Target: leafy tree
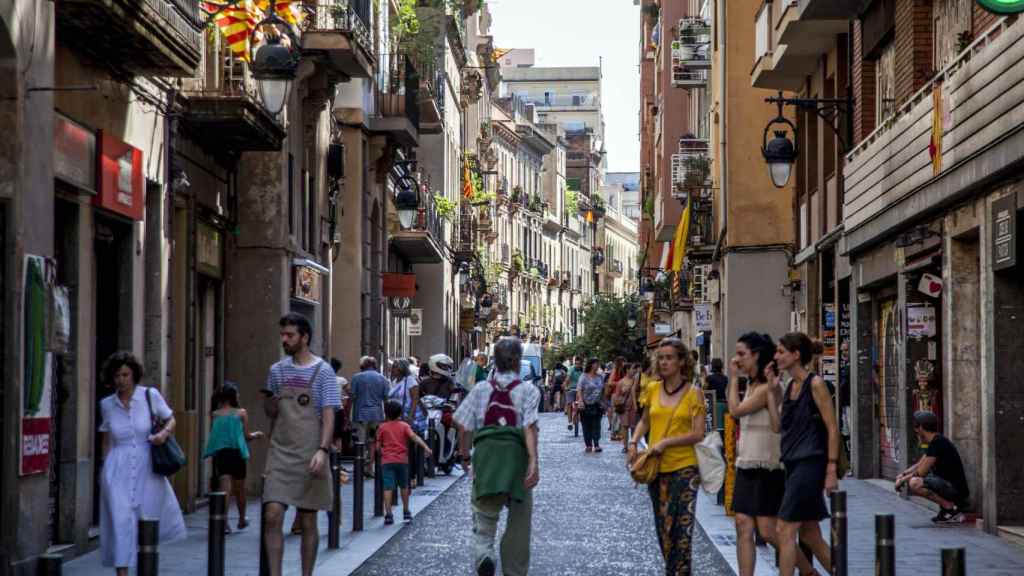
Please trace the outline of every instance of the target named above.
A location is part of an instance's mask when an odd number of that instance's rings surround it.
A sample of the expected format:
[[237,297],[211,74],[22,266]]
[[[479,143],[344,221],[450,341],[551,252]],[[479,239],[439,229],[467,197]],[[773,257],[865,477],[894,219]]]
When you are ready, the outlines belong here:
[[[585,306],[582,313],[583,317],[584,334],[573,342],[563,347],[560,351],[566,358],[572,356],[597,357],[603,362],[610,361],[619,356],[623,356],[631,360],[638,360],[642,352],[641,346],[642,330],[642,315],[640,303],[635,297],[623,298],[612,295],[598,295],[591,303]],[[637,322],[633,328],[628,327],[630,316]]]

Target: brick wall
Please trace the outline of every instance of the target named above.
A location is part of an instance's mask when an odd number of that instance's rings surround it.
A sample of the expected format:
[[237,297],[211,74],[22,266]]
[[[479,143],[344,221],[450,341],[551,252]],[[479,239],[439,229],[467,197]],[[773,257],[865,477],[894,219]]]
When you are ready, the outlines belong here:
[[854,142],[850,145],[853,146],[872,132],[875,128],[875,62],[863,60],[863,47],[860,20],[854,20],[853,85],[853,96],[855,101],[854,112]]
[[998,18],[997,15],[985,10],[978,4],[974,4],[973,9],[973,34],[976,39],[979,36],[994,24]]
[[896,106],[900,106],[933,76],[932,53],[932,0],[897,0],[895,11],[895,92]]

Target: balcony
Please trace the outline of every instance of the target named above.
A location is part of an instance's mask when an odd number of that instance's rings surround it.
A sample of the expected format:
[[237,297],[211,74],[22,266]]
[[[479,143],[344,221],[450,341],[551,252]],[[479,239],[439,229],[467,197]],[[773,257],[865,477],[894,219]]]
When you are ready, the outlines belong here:
[[183,129],[207,150],[216,154],[255,151],[280,151],[286,133],[278,120],[263,107],[255,81],[249,73],[246,63],[235,58],[225,49],[221,54],[224,64],[221,76],[210,81],[203,79],[188,79],[183,81],[182,93],[187,99],[182,119],[184,123]]
[[617,259],[612,259],[608,264],[607,271],[610,276],[619,277],[623,275],[624,270],[624,266],[622,261]]
[[[800,20],[801,6],[808,3],[795,0],[764,0],[755,18],[755,61],[751,75],[753,87],[777,90],[797,91],[802,88],[807,76],[813,73],[821,58],[835,43],[835,35],[849,32],[849,19],[842,19]],[[849,3],[845,0],[836,0],[837,10],[826,10],[816,7],[812,13],[823,14],[837,12]]]
[[455,225],[455,230],[453,241],[454,264],[473,261],[476,257],[475,247],[476,245],[476,236],[475,217],[473,208],[467,204],[461,202],[458,221]]
[[680,20],[678,26],[678,40],[672,42],[673,58],[673,63],[691,69],[711,69],[710,53],[711,37],[711,27],[709,22],[699,17],[688,17]]
[[437,215],[433,200],[428,194],[421,194],[420,203],[417,214],[412,226],[407,229],[400,228],[392,233],[390,237],[392,248],[399,253],[409,262],[415,264],[432,264],[441,263],[444,258],[444,224],[442,219]]
[[372,78],[375,55],[373,37],[371,31],[371,0],[328,0],[307,4],[303,7],[307,12],[305,28],[302,37],[302,47],[304,52],[323,55],[332,70],[348,78]]
[[688,259],[692,261],[700,261],[710,258],[714,250],[717,240],[715,236],[712,203],[707,200],[701,200],[694,198],[692,202],[690,220],[686,253]]
[[653,294],[652,304],[654,311],[671,313],[677,311],[693,309],[693,302],[690,292],[689,274],[685,271],[673,272],[668,270],[648,268],[644,270],[643,274],[641,292]]
[[581,110],[598,110],[600,107],[600,100],[596,95],[588,94],[561,95],[548,92],[541,96],[525,96],[525,102],[533,104],[539,109],[544,109],[544,111],[558,111],[558,109]]
[[[918,221],[965,198],[989,182],[1014,175],[1024,156],[1024,94],[1019,83],[1024,74],[1024,20],[1010,20],[1003,18],[976,39],[847,155],[843,173],[846,184],[843,213],[848,251],[861,249],[900,229],[905,223]],[[934,87],[939,87],[944,104],[940,165],[934,166],[929,149],[933,132]]]
[[447,88],[447,76],[442,70],[431,72],[432,67],[427,67],[427,71],[420,73],[421,78],[419,91],[420,107],[419,134],[440,134],[443,130],[445,99]]
[[377,88],[375,92],[375,114],[369,118],[369,131],[380,134],[386,134],[396,142],[404,146],[413,147],[417,145],[419,138],[419,112],[420,112],[418,75],[409,58],[402,54],[394,54],[381,57],[383,64],[377,78]]
[[62,43],[70,45],[123,74],[180,77],[194,76],[200,64],[203,50],[202,23],[199,0],[63,0],[56,5],[55,30]]
[[671,156],[671,163],[672,197],[681,200],[685,200],[691,196],[702,196],[711,186],[711,160],[708,141],[704,139],[688,138],[681,138],[679,142],[679,152]]
[[[837,34],[848,34],[851,20],[857,18],[864,3],[860,0],[792,0],[785,3],[785,7],[777,26],[779,44],[786,46],[785,55],[820,55],[828,52],[835,44]],[[786,65],[784,60],[778,64]]]

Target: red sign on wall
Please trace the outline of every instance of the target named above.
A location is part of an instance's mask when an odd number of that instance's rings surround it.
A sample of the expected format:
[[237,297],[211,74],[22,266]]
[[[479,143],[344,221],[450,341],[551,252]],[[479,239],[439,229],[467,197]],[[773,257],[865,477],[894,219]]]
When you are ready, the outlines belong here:
[[383,273],[383,296],[390,298],[404,297],[409,298],[414,298],[416,294],[416,274]]
[[50,426],[51,420],[48,416],[44,418],[22,418],[21,450],[21,476],[46,472],[49,468],[50,448]]
[[98,194],[94,199],[93,204],[135,220],[142,220],[144,211],[144,179],[142,163],[142,151],[131,146],[105,132],[100,131],[100,177]]

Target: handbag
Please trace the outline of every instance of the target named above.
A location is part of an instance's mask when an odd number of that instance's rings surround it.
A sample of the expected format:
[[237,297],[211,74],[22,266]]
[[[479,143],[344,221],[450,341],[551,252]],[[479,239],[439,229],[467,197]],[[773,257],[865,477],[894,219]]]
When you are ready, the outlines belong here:
[[722,443],[719,434],[715,431],[710,431],[702,441],[695,446],[695,450],[703,489],[710,494],[717,494],[723,485],[726,469],[726,464],[722,456]]
[[[185,466],[187,461],[183,451],[172,434],[168,436],[164,443],[160,445],[150,444],[152,470],[156,474],[167,477],[172,476]],[[162,430],[167,421],[160,421],[153,412],[150,393],[151,388],[146,388],[146,400],[152,424],[151,433],[156,434]]]
[[[654,454],[650,447],[639,454],[629,468],[630,474],[633,480],[639,484],[649,484],[657,478],[660,468],[661,454]],[[678,412],[680,406],[684,403],[685,397],[680,398],[673,412],[667,421],[664,432],[662,435],[663,439],[667,434],[673,420]],[[652,391],[652,393],[657,393],[657,391]]]

